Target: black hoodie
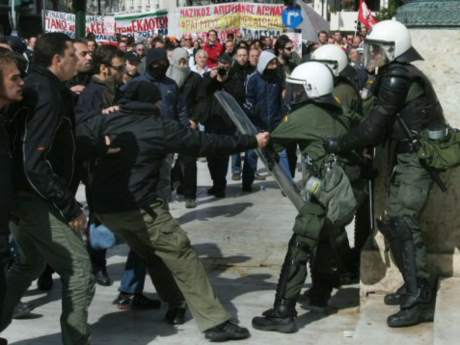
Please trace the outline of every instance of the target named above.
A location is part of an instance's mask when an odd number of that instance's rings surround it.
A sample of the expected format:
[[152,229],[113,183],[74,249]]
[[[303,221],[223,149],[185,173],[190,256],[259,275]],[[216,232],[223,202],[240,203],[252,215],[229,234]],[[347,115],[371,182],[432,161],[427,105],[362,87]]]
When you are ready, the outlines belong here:
[[96,154],[102,150],[97,149],[106,134],[112,138],[112,146],[122,149],[119,153],[111,155],[105,155],[98,159],[98,163],[94,170],[92,190],[93,202],[93,208],[96,213],[112,213],[128,211],[147,207],[157,199],[156,189],[159,177],[159,170],[165,157],[169,153],[181,153],[199,156],[203,156],[217,152],[229,154],[254,148],[258,145],[254,136],[235,136],[209,135],[184,127],[178,122],[161,116],[159,110],[150,102],[144,102],[122,99],[120,103],[120,111],[109,115],[100,115],[82,124],[77,127],[78,141],[81,149],[88,153]]

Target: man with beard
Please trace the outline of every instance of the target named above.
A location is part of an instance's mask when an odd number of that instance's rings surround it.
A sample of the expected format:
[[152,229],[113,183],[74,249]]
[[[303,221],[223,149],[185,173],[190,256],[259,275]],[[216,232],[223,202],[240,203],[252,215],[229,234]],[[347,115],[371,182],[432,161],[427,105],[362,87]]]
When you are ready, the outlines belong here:
[[293,70],[300,62],[300,58],[294,51],[294,46],[292,41],[289,37],[285,35],[281,35],[277,40],[275,44],[275,54],[278,58],[278,61],[284,72],[286,79],[286,76],[290,75]]
[[[91,78],[87,86],[83,88],[82,92],[75,107],[75,119],[77,125],[98,114],[104,109],[114,105],[123,74],[124,68],[124,54],[114,46],[100,46],[95,51],[93,57],[95,74]],[[112,282],[106,271],[106,250],[95,250],[89,247],[90,254],[96,281],[99,285],[106,286],[110,286]],[[78,168],[79,176],[86,187],[86,197],[90,214],[90,224],[94,224],[95,220],[92,213],[91,178],[91,171],[94,167],[94,162],[84,161],[79,161]],[[77,88],[82,85],[76,85]]]
[[[13,53],[8,49],[4,48],[0,48],[0,167],[1,165],[0,174],[0,304],[3,308],[6,288],[6,274],[7,264],[9,260],[9,229],[8,225],[9,219],[9,212],[12,202],[13,195],[12,184],[12,155],[8,132],[7,128],[9,119],[8,106],[13,103],[21,101],[23,97],[23,88],[24,84]],[[0,345],[8,344],[5,339],[0,338]]]
[[[186,49],[179,47],[173,50],[170,60],[171,64],[167,72],[167,76],[176,82],[179,88],[180,94],[184,98],[186,105],[189,114],[193,114],[193,110],[195,106],[197,98],[197,94],[201,80],[201,75],[191,71],[188,62],[188,53]],[[197,174],[196,157],[188,155],[180,154],[177,160],[173,172],[173,179],[181,184],[177,188],[178,194],[183,194],[185,198],[185,204],[186,208],[196,208]],[[197,122],[190,120],[190,126],[193,130],[197,128]]]

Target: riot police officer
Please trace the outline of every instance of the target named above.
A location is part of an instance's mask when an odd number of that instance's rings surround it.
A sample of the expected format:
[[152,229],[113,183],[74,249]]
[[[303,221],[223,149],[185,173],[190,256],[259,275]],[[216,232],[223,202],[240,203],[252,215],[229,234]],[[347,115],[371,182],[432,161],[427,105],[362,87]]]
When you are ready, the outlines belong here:
[[365,40],[364,49],[364,61],[369,71],[375,74],[376,78],[372,92],[375,97],[373,108],[368,116],[360,125],[344,136],[327,140],[326,145],[329,152],[345,152],[349,150],[388,142],[394,149],[395,163],[389,189],[385,215],[377,225],[389,242],[394,259],[403,276],[404,287],[395,294],[386,297],[385,302],[400,303],[400,311],[388,317],[387,324],[391,327],[409,326],[432,320],[432,305],[433,297],[426,260],[426,249],[422,237],[419,217],[431,189],[433,180],[429,172],[416,156],[416,150],[410,137],[428,129],[445,125],[441,106],[431,84],[425,75],[410,62],[423,59],[412,46],[409,30],[396,20],[388,20],[377,23]]
[[323,141],[333,133],[337,136],[348,132],[352,121],[347,116],[333,96],[334,78],[329,68],[320,62],[308,62],[297,66],[287,80],[288,91],[292,104],[292,110],[272,133],[271,137],[278,151],[290,143],[298,144],[302,153],[302,160],[308,171],[308,177],[304,182],[305,205],[300,211],[296,219],[285,259],[281,271],[273,308],[264,312],[262,317],[255,317],[252,322],[254,328],[261,330],[288,333],[297,331],[295,306],[307,275],[307,265],[315,256],[321,232],[328,231],[327,228],[340,229],[351,220],[358,204],[362,198],[359,184],[359,172],[353,169],[355,163],[347,156],[329,154],[324,150]]
[[[361,219],[355,223],[356,233],[354,250],[350,248],[346,232],[334,229],[322,232],[316,258],[311,266],[312,280],[312,286],[307,293],[310,307],[322,308],[327,307],[333,288],[338,288],[343,282],[348,283],[358,277],[359,267],[359,252],[364,241],[357,241],[356,238],[367,238],[370,231],[369,222],[369,210],[365,207],[369,204],[364,202],[362,206],[357,212],[357,216]],[[358,125],[363,118],[360,94],[354,81],[356,72],[349,64],[347,56],[343,49],[333,44],[328,44],[320,47],[312,53],[311,60],[320,62],[327,65],[334,74],[334,84],[333,95],[335,99],[341,106],[343,111],[351,122],[352,126]]]

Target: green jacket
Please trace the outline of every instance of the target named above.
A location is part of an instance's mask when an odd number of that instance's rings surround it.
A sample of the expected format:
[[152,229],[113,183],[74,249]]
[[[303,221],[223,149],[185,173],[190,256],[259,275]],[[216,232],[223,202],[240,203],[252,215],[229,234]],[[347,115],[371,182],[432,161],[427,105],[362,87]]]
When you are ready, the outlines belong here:
[[307,155],[311,158],[314,169],[318,172],[327,154],[323,145],[325,139],[331,137],[335,137],[344,135],[350,127],[351,123],[350,119],[344,114],[341,108],[338,104],[322,104],[309,102],[286,116],[276,129],[270,134],[277,150],[280,150],[290,143],[294,143],[298,144],[303,154]]
[[352,122],[352,126],[355,126],[359,124],[363,118],[361,102],[360,96],[354,87],[350,83],[343,81],[339,81],[333,91],[333,95],[342,108],[345,116],[349,117]]

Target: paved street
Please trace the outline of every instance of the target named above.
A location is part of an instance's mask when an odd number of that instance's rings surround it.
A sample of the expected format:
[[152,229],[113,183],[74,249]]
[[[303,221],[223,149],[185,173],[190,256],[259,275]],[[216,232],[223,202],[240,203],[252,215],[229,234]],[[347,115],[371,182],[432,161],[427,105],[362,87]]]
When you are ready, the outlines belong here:
[[[239,319],[241,324],[250,328],[253,337],[239,344],[313,344],[317,345],[352,344],[351,336],[358,320],[357,306],[358,302],[358,291],[356,286],[346,287],[334,296],[329,313],[315,313],[298,306],[300,332],[292,335],[284,335],[255,331],[250,326],[251,318],[271,306],[279,270],[295,215],[294,207],[281,194],[275,183],[271,179],[255,184],[260,190],[254,193],[242,195],[240,185],[231,181],[227,199],[217,200],[206,195],[206,188],[211,184],[205,163],[199,163],[199,185],[198,208],[191,210],[185,209],[183,201],[176,199],[171,205],[172,212],[188,233],[195,248],[206,265],[219,295],[234,316]],[[89,312],[93,335],[92,345],[110,344],[114,345],[129,344],[143,345],[152,344],[164,345],[182,344],[191,345],[207,343],[191,317],[183,326],[175,327],[162,323],[165,307],[158,311],[120,311],[110,303],[116,296],[124,264],[127,248],[123,244],[108,253],[108,270],[115,283],[110,287],[98,287]],[[14,321],[4,334],[13,345],[50,345],[61,344],[59,332],[60,294],[59,278],[55,275],[55,289],[49,294],[38,293],[33,284],[24,300],[35,304],[34,319]],[[149,279],[145,291],[150,296],[155,294]]]

